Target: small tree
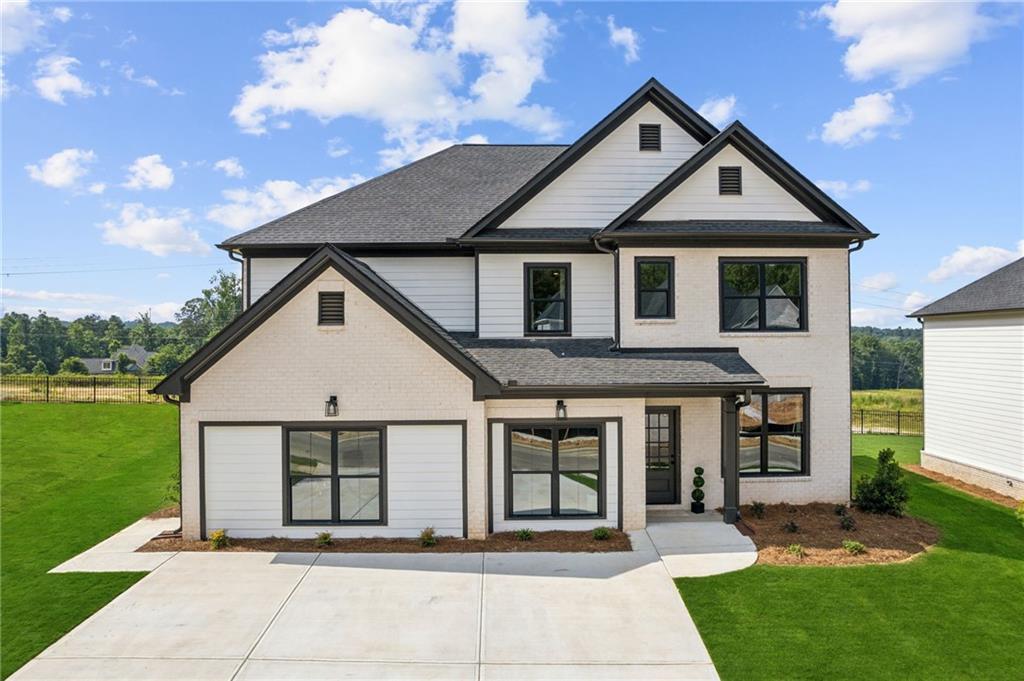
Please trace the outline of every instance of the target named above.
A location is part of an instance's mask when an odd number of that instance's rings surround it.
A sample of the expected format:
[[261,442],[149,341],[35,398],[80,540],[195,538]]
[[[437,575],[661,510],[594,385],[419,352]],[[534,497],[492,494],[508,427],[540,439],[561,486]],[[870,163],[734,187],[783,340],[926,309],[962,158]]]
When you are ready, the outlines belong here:
[[853,502],[859,509],[867,512],[897,516],[902,516],[909,497],[908,483],[903,477],[899,464],[895,460],[895,452],[889,447],[878,452],[876,470],[872,476],[863,475],[856,484]]
[[38,360],[35,364],[32,369],[32,374],[37,375],[46,375],[49,373],[45,364],[42,360]]
[[704,469],[699,466],[694,469],[695,475],[693,479],[693,484],[694,488],[691,493],[692,500],[691,505],[691,512],[696,513],[704,513],[704,507],[703,498],[705,498],[705,494],[702,488],[705,483],[703,477]]
[[68,357],[63,360],[60,365],[59,372],[66,374],[88,374],[88,369],[81,359],[74,357]]
[[129,373],[134,365],[134,362],[130,357],[123,352],[118,354],[116,361],[116,373],[123,374]]

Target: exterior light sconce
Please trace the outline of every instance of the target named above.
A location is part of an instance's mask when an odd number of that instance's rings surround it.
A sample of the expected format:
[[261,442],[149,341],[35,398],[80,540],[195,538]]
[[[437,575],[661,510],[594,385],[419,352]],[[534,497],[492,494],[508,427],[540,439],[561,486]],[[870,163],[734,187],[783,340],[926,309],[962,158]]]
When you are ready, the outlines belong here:
[[559,420],[565,420],[567,417],[567,408],[564,400],[560,399],[556,401],[556,418]]
[[337,395],[330,395],[328,399],[325,403],[325,417],[334,417],[338,416],[339,410]]

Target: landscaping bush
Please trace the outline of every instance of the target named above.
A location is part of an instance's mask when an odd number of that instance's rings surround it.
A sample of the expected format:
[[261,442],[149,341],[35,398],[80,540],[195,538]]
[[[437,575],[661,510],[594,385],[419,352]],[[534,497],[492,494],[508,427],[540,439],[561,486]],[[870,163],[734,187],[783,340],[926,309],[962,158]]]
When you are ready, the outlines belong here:
[[225,529],[216,529],[211,532],[209,536],[209,543],[210,549],[216,551],[230,546],[230,539]]
[[899,517],[903,515],[906,504],[909,499],[908,483],[903,477],[899,464],[894,460],[895,452],[889,448],[878,451],[876,470],[872,476],[863,475],[856,484],[853,502],[860,510],[878,514],[886,514]]
[[316,534],[315,538],[315,542],[316,546],[321,548],[326,547],[331,545],[333,540],[331,532],[324,531]]
[[847,515],[843,515],[840,519],[840,527],[845,531],[852,531],[856,529],[856,522],[852,516]]
[[791,544],[786,548],[787,553],[802,558],[806,555],[802,545],[798,544]]
[[865,546],[860,542],[852,540],[843,540],[842,545],[847,552],[852,555],[856,555],[863,554],[866,550]]
[[693,484],[694,488],[691,492],[691,497],[693,501],[691,503],[691,512],[696,513],[704,513],[704,507],[703,501],[705,497],[705,493],[702,488],[705,483],[703,477],[704,469],[699,466],[694,469],[695,475],[693,479]]
[[846,505],[842,504],[835,504],[834,511],[835,515],[839,516],[843,516],[847,515],[847,509]]
[[435,534],[435,531],[433,527],[428,527],[420,532],[420,540],[421,546],[427,548],[435,546],[438,540]]
[[793,520],[789,520],[783,525],[783,529],[787,532],[791,533],[795,533],[799,532],[799,527],[797,523]]
[[601,541],[605,541],[611,538],[612,534],[612,530],[607,527],[596,527],[592,532],[592,536],[594,540]]
[[527,528],[523,528],[515,531],[514,534],[515,539],[521,541],[531,541],[534,537],[534,530]]
[[764,517],[766,508],[766,503],[759,501],[755,501],[751,503],[751,511],[755,518],[760,519]]

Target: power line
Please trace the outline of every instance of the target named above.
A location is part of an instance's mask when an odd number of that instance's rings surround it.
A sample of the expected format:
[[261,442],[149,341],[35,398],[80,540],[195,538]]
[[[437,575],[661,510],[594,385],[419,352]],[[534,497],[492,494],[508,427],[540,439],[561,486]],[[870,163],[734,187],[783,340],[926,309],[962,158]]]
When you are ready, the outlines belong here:
[[179,269],[188,268],[198,268],[203,267],[207,268],[216,267],[219,269],[224,269],[224,263],[214,264],[181,265],[163,266],[131,267],[125,268],[88,269],[72,270],[47,270],[12,272],[1,272],[4,277],[27,275],[52,274],[85,273],[119,272],[128,271],[153,270]]

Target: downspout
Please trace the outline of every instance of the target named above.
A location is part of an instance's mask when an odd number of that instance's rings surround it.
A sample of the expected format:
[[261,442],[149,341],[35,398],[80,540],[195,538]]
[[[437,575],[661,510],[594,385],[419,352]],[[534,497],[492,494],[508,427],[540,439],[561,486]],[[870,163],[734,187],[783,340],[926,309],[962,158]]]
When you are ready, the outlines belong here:
[[858,251],[864,246],[865,240],[857,240],[856,245],[852,248],[848,249],[848,252],[851,253]]
[[[857,240],[855,246],[848,248],[847,267],[848,280],[847,285],[848,301],[847,308],[849,317],[852,309],[852,278],[851,259],[850,254],[860,250],[864,246],[865,240]],[[852,326],[852,318],[849,318],[847,330],[847,350],[849,383],[851,392],[853,388]],[[849,446],[849,454],[847,468],[847,472],[850,483],[848,490],[848,496],[852,496],[852,484],[853,473],[852,469],[853,453],[853,441],[851,435]],[[849,405],[852,421],[852,400]]]
[[620,344],[620,303],[619,270],[619,256],[618,249],[612,250],[601,245],[599,241],[599,235],[596,234],[590,238],[595,248],[600,252],[612,255],[613,259],[614,275],[614,333],[613,344],[610,349],[617,350]]
[[179,526],[175,532],[178,536],[182,536],[183,528],[181,516],[182,498],[182,467],[181,424],[181,417],[180,400],[175,399],[168,395],[162,395],[163,400],[167,403],[177,407],[178,417],[178,432],[179,456],[178,485],[179,507]]
[[242,275],[242,293],[243,310],[248,308],[250,302],[248,292],[249,289],[247,281],[249,276],[248,268],[246,266],[246,260],[237,255],[235,251],[231,250],[227,251],[229,258],[233,261],[237,262],[241,265]]

